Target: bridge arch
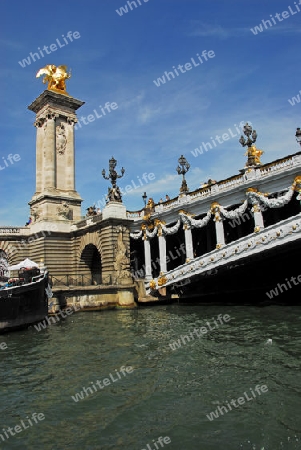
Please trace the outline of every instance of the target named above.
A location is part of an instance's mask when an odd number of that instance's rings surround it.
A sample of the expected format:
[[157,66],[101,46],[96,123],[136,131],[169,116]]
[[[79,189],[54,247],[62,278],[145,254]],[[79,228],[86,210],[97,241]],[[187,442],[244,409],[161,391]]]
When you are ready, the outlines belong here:
[[17,249],[16,248],[11,242],[7,241],[0,241],[0,251],[4,252],[8,261],[9,265],[12,265],[15,261],[15,257],[17,253]]
[[0,248],[0,277],[4,277],[8,276],[9,271],[8,270],[9,264],[8,259],[6,253],[2,250]]
[[101,284],[102,280],[101,274],[102,270],[101,256],[97,248],[93,243],[86,245],[81,254],[80,260],[79,271],[84,275],[87,273],[92,279],[92,284]]
[[101,246],[99,235],[96,233],[90,233],[82,236],[78,252],[77,261],[77,268],[78,274],[91,279],[92,284],[101,284],[102,280],[102,269]]

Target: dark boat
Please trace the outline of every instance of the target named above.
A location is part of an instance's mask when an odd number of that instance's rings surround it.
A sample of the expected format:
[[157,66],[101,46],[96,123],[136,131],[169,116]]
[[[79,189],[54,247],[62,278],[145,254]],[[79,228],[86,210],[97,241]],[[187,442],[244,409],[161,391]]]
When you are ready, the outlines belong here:
[[18,277],[14,278],[8,278],[5,280],[3,276],[0,282],[0,333],[27,327],[32,324],[45,319],[48,313],[48,298],[52,296],[48,278],[48,270],[41,272],[38,267],[32,267],[28,268],[22,267],[18,272]]

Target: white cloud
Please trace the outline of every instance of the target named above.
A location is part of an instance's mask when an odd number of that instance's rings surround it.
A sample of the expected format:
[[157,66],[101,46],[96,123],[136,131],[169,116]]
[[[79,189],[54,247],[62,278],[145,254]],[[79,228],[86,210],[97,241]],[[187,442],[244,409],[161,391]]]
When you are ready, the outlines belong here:
[[244,35],[248,32],[250,32],[250,28],[229,28],[227,29],[217,24],[214,25],[200,21],[193,21],[192,23],[193,31],[189,32],[189,36],[198,37],[215,37],[219,38],[224,39],[235,36],[235,37]]

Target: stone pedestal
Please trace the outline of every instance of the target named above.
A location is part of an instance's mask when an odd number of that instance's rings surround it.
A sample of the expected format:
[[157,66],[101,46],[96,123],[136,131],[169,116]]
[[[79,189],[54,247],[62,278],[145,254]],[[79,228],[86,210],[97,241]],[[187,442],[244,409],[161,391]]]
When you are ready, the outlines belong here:
[[103,283],[124,286],[132,286],[133,282],[130,271],[130,242],[129,221],[127,218],[126,207],[120,202],[110,201],[105,207],[102,212],[102,223],[103,227],[100,231],[100,235],[102,242],[104,242],[103,248],[102,267]]
[[110,201],[104,208],[102,212],[102,216],[103,220],[111,218],[122,219],[127,219],[126,208],[121,202],[118,202]]
[[131,306],[134,304],[134,300],[133,291],[129,289],[130,290],[119,290],[118,295],[118,302],[120,306]]

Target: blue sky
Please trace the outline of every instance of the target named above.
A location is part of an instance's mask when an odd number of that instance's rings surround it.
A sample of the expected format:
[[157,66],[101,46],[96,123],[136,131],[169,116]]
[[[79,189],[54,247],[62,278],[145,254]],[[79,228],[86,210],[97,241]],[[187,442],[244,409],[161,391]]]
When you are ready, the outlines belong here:
[[[76,131],[76,188],[84,200],[82,210],[83,216],[87,207],[104,199],[109,184],[101,175],[102,168],[108,169],[108,160],[113,156],[117,159],[119,171],[123,165],[126,171],[119,184],[122,189],[152,172],[153,180],[127,193],[123,199],[128,210],[137,210],[143,207],[142,195],[144,191],[156,201],[167,194],[172,198],[178,194],[182,179],[175,170],[182,153],[192,165],[186,177],[190,190],[196,189],[209,178],[219,180],[238,173],[246,163],[245,150],[239,144],[235,124],[250,121],[258,133],[257,147],[264,150],[263,163],[300,151],[294,136],[296,127],[301,126],[301,102],[292,106],[288,100],[298,95],[301,88],[299,53],[301,13],[294,1],[234,0],[140,0],[121,15],[120,7],[127,5],[126,0],[93,0],[50,3],[33,0],[29,2],[2,0],[0,4],[1,23],[0,46],[1,55],[0,156],[0,213],[0,225],[24,225],[29,215],[28,203],[35,191],[35,141],[34,114],[26,108],[45,88],[41,79],[35,79],[36,72],[47,64],[66,64],[73,72],[67,83],[67,92],[86,103],[77,114],[86,117],[109,101],[119,105],[114,111],[85,125]],[[229,128],[236,136],[225,140],[196,158],[192,152],[204,142],[228,132]],[[22,68],[19,62],[46,45],[48,49],[58,39],[63,46]],[[158,87],[153,82],[174,68],[178,70],[178,75]],[[197,66],[191,63],[205,50],[215,55]],[[63,47],[68,31],[78,32],[81,36]],[[21,160],[8,163],[8,154],[19,154]],[[193,67],[183,72],[176,68],[188,63]],[[263,31],[255,34],[250,29],[261,24]],[[264,26],[262,20],[272,21]]]

